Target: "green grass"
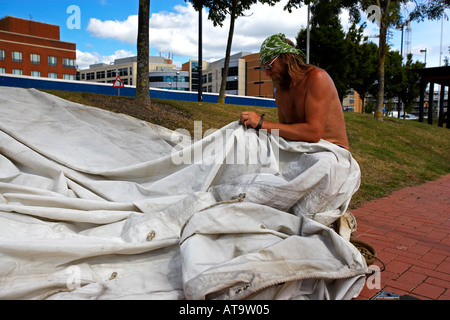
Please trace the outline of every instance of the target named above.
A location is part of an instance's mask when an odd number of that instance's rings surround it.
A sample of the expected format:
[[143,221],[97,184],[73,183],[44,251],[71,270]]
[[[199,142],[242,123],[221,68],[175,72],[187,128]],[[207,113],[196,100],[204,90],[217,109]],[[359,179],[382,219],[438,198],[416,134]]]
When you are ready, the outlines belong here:
[[[388,195],[399,189],[420,184],[427,181],[434,180],[443,175],[450,173],[450,129],[418,122],[414,120],[405,120],[393,118],[384,118],[384,122],[375,120],[372,115],[352,113],[345,113],[346,126],[352,155],[360,165],[362,178],[360,188],[353,197],[350,205],[351,209],[357,208],[366,202]],[[163,107],[180,110],[187,116],[179,116],[175,119],[161,120],[157,123],[173,130],[181,127],[187,129],[193,137],[194,121],[202,121],[202,132],[212,128],[218,129],[227,124],[237,120],[241,111],[250,110],[266,114],[266,118],[272,121],[277,121],[277,108],[252,107],[235,105],[222,105],[218,104],[152,99],[152,103],[156,103]],[[90,94],[82,93],[49,91],[49,92],[75,102],[90,105]],[[123,102],[134,103],[132,98],[115,97]],[[106,105],[98,105],[94,106],[112,110]]]

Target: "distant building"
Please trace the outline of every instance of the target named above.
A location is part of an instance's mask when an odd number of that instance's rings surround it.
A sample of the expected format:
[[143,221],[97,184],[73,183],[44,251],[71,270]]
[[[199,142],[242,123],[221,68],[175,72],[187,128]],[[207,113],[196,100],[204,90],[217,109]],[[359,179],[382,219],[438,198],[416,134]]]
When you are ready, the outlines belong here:
[[[259,57],[258,53],[254,54],[247,52],[240,52],[230,56],[229,68],[227,77],[225,94],[248,96],[254,96],[270,98],[274,98],[274,91],[271,78],[267,76],[260,66]],[[221,84],[225,58],[208,63],[203,60],[202,77],[202,92],[219,93]],[[187,63],[183,64],[182,70],[190,72],[191,82],[191,91],[198,91],[198,73],[197,68],[198,64],[198,60],[191,60]]]
[[173,90],[190,91],[190,82],[189,71],[167,70],[165,71],[153,71],[149,73],[150,87],[157,88]]
[[[189,73],[189,91],[198,91],[199,81],[198,63],[198,59],[192,59],[182,65],[182,71],[185,71]],[[206,74],[205,73],[205,69],[207,68],[208,64],[206,61],[202,61],[202,75]]]
[[259,53],[252,54],[246,55],[242,57],[246,62],[246,96],[252,96],[266,98],[274,98],[274,88],[272,80],[265,72],[261,67],[259,57]]
[[[82,81],[105,83],[113,83],[119,75],[125,85],[136,85],[137,65],[137,56],[118,59],[115,59],[113,63],[109,64],[101,63],[90,65],[88,69],[79,70],[79,79]],[[163,57],[155,56],[149,56],[149,72],[161,70],[172,70],[177,67],[172,63],[172,60]]]
[[76,44],[68,42],[60,41],[60,26],[7,16],[0,20],[0,73],[53,78],[72,80],[76,80]]
[[362,100],[359,95],[355,90],[351,89],[348,95],[344,97],[342,104],[342,107],[344,111],[349,112],[354,112],[361,113],[362,111]]

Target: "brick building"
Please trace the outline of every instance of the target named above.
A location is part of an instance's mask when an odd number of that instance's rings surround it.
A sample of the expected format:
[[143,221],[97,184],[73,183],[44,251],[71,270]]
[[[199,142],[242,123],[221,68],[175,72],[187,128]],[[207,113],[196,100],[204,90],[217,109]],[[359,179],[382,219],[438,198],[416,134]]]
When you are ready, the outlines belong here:
[[247,87],[247,96],[253,96],[267,98],[274,98],[274,88],[272,80],[260,66],[259,53],[255,53],[242,57],[246,62],[246,67],[247,81],[246,79]]
[[64,79],[69,80],[76,80],[76,44],[68,42],[60,41],[60,30],[59,26],[8,16],[0,19],[0,73]]

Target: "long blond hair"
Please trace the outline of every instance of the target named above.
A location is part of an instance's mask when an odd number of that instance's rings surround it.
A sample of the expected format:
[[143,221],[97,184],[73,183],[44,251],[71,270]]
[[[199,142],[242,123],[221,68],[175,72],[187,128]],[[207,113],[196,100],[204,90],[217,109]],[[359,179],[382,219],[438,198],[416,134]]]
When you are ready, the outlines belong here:
[[[287,54],[282,54],[280,57],[286,65],[286,70],[292,81],[292,79],[294,79],[296,74],[307,74],[317,66],[315,66],[310,64],[306,64],[302,57],[300,55],[291,53],[285,53]],[[294,47],[295,47],[295,45],[290,39],[286,38],[285,37],[285,42],[290,45]]]

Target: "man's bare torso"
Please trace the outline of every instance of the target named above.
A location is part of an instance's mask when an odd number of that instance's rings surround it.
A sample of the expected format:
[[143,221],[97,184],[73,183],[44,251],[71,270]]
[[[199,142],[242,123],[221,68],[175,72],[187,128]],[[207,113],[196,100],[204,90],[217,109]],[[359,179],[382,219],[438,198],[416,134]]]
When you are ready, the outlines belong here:
[[[304,79],[300,79],[296,85],[287,90],[277,89],[275,97],[278,111],[279,122],[287,124],[298,123],[305,123],[307,118],[307,103],[316,103],[311,98],[307,99],[307,95],[314,83],[309,80],[309,73]],[[349,150],[349,147],[341,104],[336,90],[333,84],[329,83],[333,90],[328,90],[331,92],[323,94],[330,94],[326,107],[318,103],[317,108],[328,108],[327,116],[324,125],[324,129],[322,138],[345,148]],[[326,72],[318,68],[310,72]],[[327,75],[327,76],[332,83],[331,78]]]

